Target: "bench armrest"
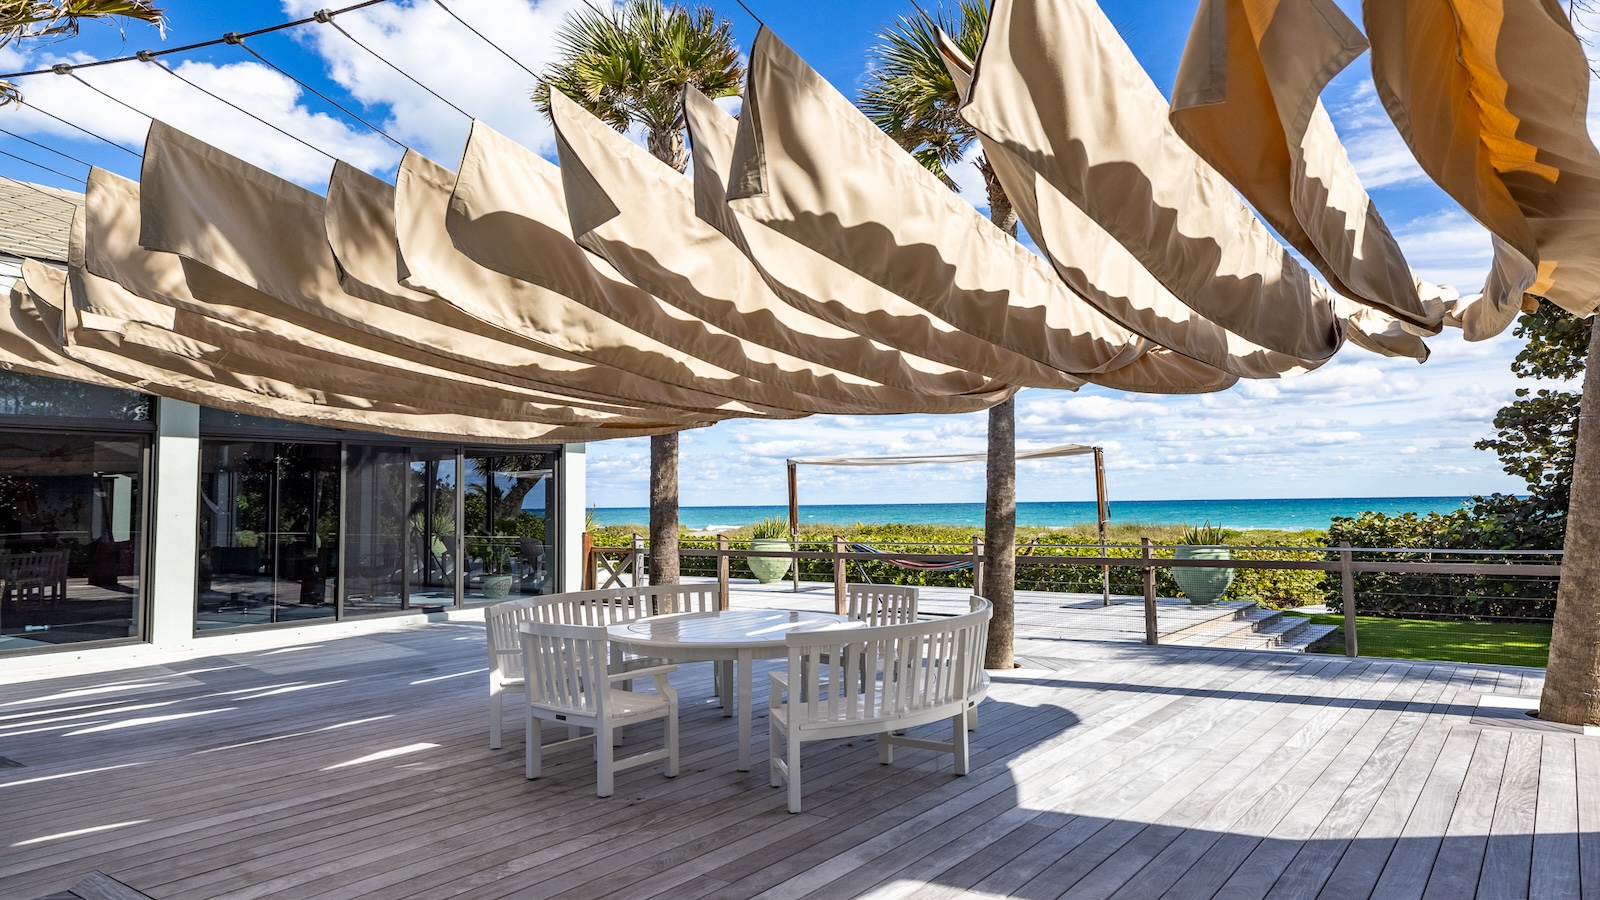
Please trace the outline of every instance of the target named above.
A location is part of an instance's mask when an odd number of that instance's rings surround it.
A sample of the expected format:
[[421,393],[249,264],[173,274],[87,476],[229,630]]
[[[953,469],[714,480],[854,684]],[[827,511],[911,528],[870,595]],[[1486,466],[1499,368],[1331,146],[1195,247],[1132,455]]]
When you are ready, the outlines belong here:
[[606,678],[608,682],[615,682],[636,679],[648,676],[662,676],[670,674],[676,671],[678,667],[675,663],[670,665],[661,665],[629,670],[608,674]]

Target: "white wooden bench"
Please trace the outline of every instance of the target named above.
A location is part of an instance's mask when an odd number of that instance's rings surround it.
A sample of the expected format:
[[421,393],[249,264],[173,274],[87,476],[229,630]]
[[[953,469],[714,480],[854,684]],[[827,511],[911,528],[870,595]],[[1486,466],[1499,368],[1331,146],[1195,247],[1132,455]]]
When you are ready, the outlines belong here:
[[[986,599],[973,596],[969,613],[941,620],[843,630],[794,631],[787,635],[788,672],[770,674],[769,743],[771,784],[775,787],[788,783],[788,808],[791,813],[801,812],[801,746],[804,742],[876,734],[881,763],[892,763],[895,744],[953,753],[955,774],[968,773],[968,716],[986,691],[989,682],[982,665],[992,607]],[[950,720],[952,736],[949,742],[910,737],[896,732],[945,719]]]

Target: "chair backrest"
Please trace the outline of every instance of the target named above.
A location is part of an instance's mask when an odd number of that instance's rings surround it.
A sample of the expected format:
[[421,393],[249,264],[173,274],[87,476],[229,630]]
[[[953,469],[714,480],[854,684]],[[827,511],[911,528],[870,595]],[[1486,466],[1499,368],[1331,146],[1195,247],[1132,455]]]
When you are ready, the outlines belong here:
[[917,620],[918,587],[912,586],[858,584],[847,584],[845,589],[846,603],[845,614],[851,619],[875,626],[912,623]]
[[720,594],[717,584],[673,584],[654,586],[648,585],[635,588],[641,606],[648,607],[656,614],[663,614],[718,611],[721,607]]
[[971,658],[972,662],[964,667],[964,675],[967,681],[967,691],[969,696],[978,696],[980,692],[986,690],[989,680],[983,665],[986,654],[987,642],[987,635],[992,617],[992,603],[985,598],[974,594],[969,597],[970,611],[969,615],[981,615],[981,620],[973,639],[973,645],[966,651],[972,654]]
[[606,712],[609,683],[606,678],[608,656],[605,626],[576,625],[541,622],[531,622],[519,628],[528,702],[543,709],[583,716],[601,716]]
[[601,626],[629,621],[650,614],[649,603],[639,603],[632,588],[610,589],[526,597],[508,601],[486,608],[484,613],[491,680],[520,677],[521,665],[517,658],[520,652],[519,626],[524,622]]
[[924,622],[853,629],[792,631],[785,637],[788,656],[789,702],[806,707],[805,720],[812,723],[886,719],[940,709],[964,707],[967,697],[982,678],[983,644],[992,609],[985,599],[967,614]]

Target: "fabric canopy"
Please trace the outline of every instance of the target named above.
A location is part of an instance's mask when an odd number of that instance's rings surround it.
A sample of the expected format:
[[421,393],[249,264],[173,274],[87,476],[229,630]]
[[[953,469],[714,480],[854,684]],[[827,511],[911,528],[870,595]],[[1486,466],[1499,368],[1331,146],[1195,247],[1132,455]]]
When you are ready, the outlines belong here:
[[696,216],[691,182],[557,91],[550,103],[569,212],[577,242],[606,259],[637,285],[686,312],[751,342],[753,355],[772,361],[773,377],[809,394],[856,404],[881,404],[885,412],[957,412],[983,409],[1010,396],[1012,386],[903,354],[794,308],[776,296],[744,254],[727,237]]
[[1389,312],[1435,334],[1441,327],[1443,308],[1424,309],[1418,285],[1398,245],[1362,185],[1319,97],[1327,82],[1367,48],[1365,39],[1332,0],[1280,3],[1275,0],[1202,0],[1179,68],[1169,119],[1191,148],[1227,179],[1281,236],[1317,268],[1333,288],[1344,295]]
[[[726,190],[737,130],[737,120],[691,86],[684,94],[684,110],[692,150],[695,215],[722,233],[750,259],[757,271],[778,297],[806,312],[895,349],[1025,387],[1076,389],[1084,380],[1039,363],[960,330],[824,256],[762,224],[740,215],[728,206]],[[1094,347],[1112,349],[1102,342]]]
[[[924,464],[944,464],[986,462],[988,453],[971,453],[890,455],[859,457],[826,457],[792,458],[786,461],[792,465],[858,466],[886,466]],[[1044,449],[1018,452],[1015,458],[1020,461],[1092,454],[1097,448],[1091,445],[1080,445],[1068,444]]]
[[[1093,0],[1039,0],[1023,4],[997,0],[961,115],[983,135],[1028,169],[1001,181],[1032,193],[1054,192],[1069,201],[1131,254],[1166,290],[1211,323],[1262,347],[1314,365],[1331,357],[1343,341],[1328,289],[1297,264],[1224,180],[1183,142],[1167,120],[1165,100]],[[1052,222],[1061,204],[1039,202],[1044,233],[1034,236],[1062,254],[1085,232],[1072,221]],[[1086,269],[1090,278],[1100,275],[1097,264]]]
[[1552,0],[1409,0],[1403,3],[1367,0],[1363,4],[1375,86],[1383,104],[1425,172],[1493,235],[1496,256],[1481,300],[1466,307],[1460,318],[1468,340],[1484,339],[1502,331],[1523,307],[1523,292],[1546,297],[1575,315],[1588,316],[1600,308],[1600,159],[1586,124],[1590,66],[1565,11]]

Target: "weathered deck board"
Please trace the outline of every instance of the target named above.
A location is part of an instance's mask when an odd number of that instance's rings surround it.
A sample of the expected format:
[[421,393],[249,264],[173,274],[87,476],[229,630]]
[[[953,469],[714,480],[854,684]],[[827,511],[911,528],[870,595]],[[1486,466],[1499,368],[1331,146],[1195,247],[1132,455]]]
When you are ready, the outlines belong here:
[[[67,890],[96,869],[158,900],[274,898],[570,898],[918,897],[1132,898],[1417,896],[1567,897],[1600,880],[1600,738],[1472,723],[1480,694],[1538,691],[1541,671],[1186,647],[1143,647],[1128,638],[1143,626],[1137,605],[1107,609],[1106,627],[1086,627],[1094,611],[1033,601],[1018,612],[1019,655],[1027,668],[995,674],[966,778],[952,777],[949,756],[910,750],[881,767],[871,740],[807,745],[805,814],[791,816],[766,780],[764,718],[756,716],[757,771],[736,773],[732,722],[715,706],[702,665],[681,670],[683,771],[670,781],[651,768],[622,773],[613,799],[593,798],[593,763],[582,750],[551,755],[546,778],[522,779],[520,729],[511,723],[504,750],[486,750],[482,626],[458,621],[335,640],[292,650],[245,652],[100,675],[63,668],[59,678],[0,687],[0,754],[26,764],[0,773],[0,897],[40,898]],[[784,595],[763,594],[744,605],[779,605]],[[803,599],[807,609],[831,605],[821,593]],[[960,608],[956,595],[930,602]]]

